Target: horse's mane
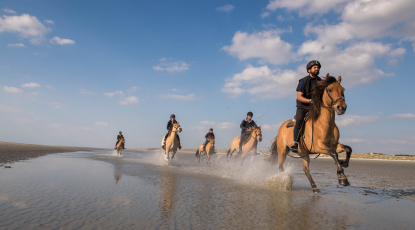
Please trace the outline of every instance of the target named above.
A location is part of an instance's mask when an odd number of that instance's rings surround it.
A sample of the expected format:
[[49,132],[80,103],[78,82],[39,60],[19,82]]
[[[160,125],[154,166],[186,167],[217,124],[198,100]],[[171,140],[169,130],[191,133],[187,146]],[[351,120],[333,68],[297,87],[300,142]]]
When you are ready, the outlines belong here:
[[333,83],[337,82],[336,78],[335,78],[331,76],[327,75],[324,80],[318,81],[316,83],[313,90],[312,97],[312,102],[313,100],[309,114],[309,119],[316,120],[320,117],[321,107],[323,103],[323,95],[325,91],[326,87]]

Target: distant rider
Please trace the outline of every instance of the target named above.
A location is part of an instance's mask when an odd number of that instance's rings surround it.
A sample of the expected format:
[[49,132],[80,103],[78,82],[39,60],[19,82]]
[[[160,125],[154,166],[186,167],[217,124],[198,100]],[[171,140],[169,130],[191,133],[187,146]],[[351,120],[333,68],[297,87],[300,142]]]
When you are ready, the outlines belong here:
[[[163,145],[162,148],[165,149],[166,141],[166,140],[168,136],[172,130],[173,126],[173,124],[177,123],[177,121],[175,119],[175,115],[173,114],[171,114],[170,119],[167,124],[167,128],[168,132],[164,137]],[[176,135],[178,139],[179,144],[178,148],[180,149],[182,148],[181,145],[179,136],[176,131]]]
[[[124,136],[123,136],[121,130],[117,136],[117,141],[115,147],[116,150],[117,145],[120,141],[123,137],[124,138]],[[124,150],[125,148],[125,139],[124,139],[124,143],[122,147]]]
[[241,130],[242,128],[241,133],[239,147],[239,152],[241,155],[242,151],[242,147],[243,141],[245,137],[245,131],[249,128],[255,127],[256,125],[256,123],[252,120],[253,114],[252,112],[248,112],[247,114],[247,118],[243,120],[240,126]]
[[318,76],[321,66],[320,62],[316,60],[311,60],[307,65],[307,72],[310,74],[299,80],[299,82],[296,90],[297,92],[297,97],[296,104],[297,102],[296,119],[296,123],[294,129],[294,143],[290,146],[291,151],[298,153],[298,143],[296,142],[306,114],[310,110],[309,106],[313,103],[312,100],[312,93],[316,82],[322,79]]
[[214,133],[213,132],[213,128],[210,128],[209,132],[205,135],[205,139],[206,139],[203,146],[203,151],[206,152],[206,146],[208,142],[208,138],[214,139],[215,137]]

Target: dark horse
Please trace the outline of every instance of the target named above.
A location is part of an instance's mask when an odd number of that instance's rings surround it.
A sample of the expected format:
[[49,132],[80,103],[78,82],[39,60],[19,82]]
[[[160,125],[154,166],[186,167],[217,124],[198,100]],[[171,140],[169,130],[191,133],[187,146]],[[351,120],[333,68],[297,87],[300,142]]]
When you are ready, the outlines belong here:
[[[312,99],[313,103],[308,114],[308,119],[303,127],[304,132],[300,133],[299,149],[298,153],[303,161],[303,168],[305,173],[309,180],[314,192],[320,192],[312,178],[309,171],[309,165],[310,159],[309,154],[314,154],[319,153],[328,155],[332,157],[337,167],[337,173],[339,184],[345,186],[350,185],[344,173],[343,169],[348,167],[352,149],[348,146],[339,143],[339,130],[335,123],[335,112],[339,115],[343,115],[347,107],[344,96],[344,88],[340,85],[341,81],[341,75],[337,80],[333,77],[327,74],[325,80],[319,81],[315,85]],[[293,127],[286,127],[291,120],[288,120],[280,126],[278,133],[271,146],[271,162],[275,163],[279,157],[279,168],[281,172],[284,171],[283,165],[289,150],[290,144],[294,142],[293,137]],[[346,152],[346,160],[339,160],[338,153],[342,152]]]

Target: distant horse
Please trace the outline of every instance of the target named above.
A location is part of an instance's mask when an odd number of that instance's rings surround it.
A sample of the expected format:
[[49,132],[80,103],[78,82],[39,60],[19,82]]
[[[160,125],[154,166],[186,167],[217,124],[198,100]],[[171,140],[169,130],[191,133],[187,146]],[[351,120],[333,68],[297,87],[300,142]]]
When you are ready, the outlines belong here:
[[121,156],[125,141],[124,137],[121,137],[120,141],[118,142],[116,146],[117,153],[120,157]]
[[208,158],[207,163],[210,163],[210,156],[213,155],[215,150],[214,149],[215,142],[215,138],[208,137],[207,139],[208,143],[206,145],[206,151],[203,151],[203,147],[204,143],[202,143],[200,144],[198,149],[196,153],[196,157],[198,158],[200,164],[200,159],[202,155],[207,155]]
[[[165,152],[168,163],[170,163],[170,153],[171,151],[172,155],[171,159],[173,159],[176,153],[179,146],[179,142],[177,137],[177,133],[181,132],[182,130],[179,123],[178,122],[173,124],[172,129],[169,135],[166,140],[165,145]],[[162,141],[163,142],[164,140],[164,136]]]
[[[262,141],[262,135],[261,126],[254,126],[256,127],[248,128],[246,131],[245,140],[243,140],[242,151],[242,160],[241,164],[242,166],[246,154],[251,153],[251,161],[252,163],[254,157],[254,153],[256,153],[257,149],[257,144]],[[238,151],[239,153],[239,150],[240,136],[238,136],[233,139],[231,143],[230,148],[227,152],[227,156],[228,162],[232,157],[233,152]]]
[[[350,158],[352,151],[351,147],[339,143],[339,130],[335,123],[335,112],[339,115],[343,115],[346,111],[347,107],[344,96],[344,88],[340,85],[341,81],[341,76],[336,79],[328,74],[324,80],[316,82],[313,93],[311,109],[308,115],[308,119],[303,126],[304,132],[300,133],[298,153],[303,162],[303,169],[310,182],[313,192],[318,193],[320,192],[312,178],[309,169],[309,165],[310,159],[309,154],[315,154],[319,153],[328,155],[332,157],[337,167],[337,171],[338,181],[340,185],[346,186],[350,185],[344,173],[343,169],[348,167]],[[287,124],[292,120],[286,120],[280,127],[278,133],[271,146],[271,162],[275,163],[279,157],[279,169],[282,173],[284,170],[283,164],[289,151],[289,146],[294,142],[292,126],[287,128]],[[346,160],[338,160],[338,153],[342,152],[346,152]]]

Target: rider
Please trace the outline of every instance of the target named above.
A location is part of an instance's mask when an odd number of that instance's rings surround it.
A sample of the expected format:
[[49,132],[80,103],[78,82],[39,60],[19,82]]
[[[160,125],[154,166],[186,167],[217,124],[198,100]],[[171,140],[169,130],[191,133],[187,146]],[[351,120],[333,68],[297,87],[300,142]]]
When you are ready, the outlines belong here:
[[290,148],[294,153],[298,152],[298,144],[296,141],[304,120],[304,118],[309,109],[310,104],[312,104],[312,95],[313,89],[317,81],[319,81],[322,79],[318,76],[321,66],[320,62],[316,60],[311,60],[307,65],[307,72],[310,74],[300,80],[296,90],[297,92],[297,97],[296,104],[297,102],[296,119],[296,123],[294,129],[294,142]]
[[[115,147],[116,150],[117,145],[121,139],[122,138],[124,138],[121,131],[120,131],[118,135],[117,136],[117,141]],[[125,138],[124,140],[123,149],[125,149]]]
[[239,146],[239,152],[241,155],[242,151],[242,145],[243,140],[245,137],[245,132],[248,128],[255,127],[256,125],[256,123],[252,120],[253,114],[252,112],[248,112],[247,114],[247,118],[243,120],[240,126],[241,130],[241,134]]
[[206,146],[208,142],[207,138],[208,140],[208,136],[209,137],[213,139],[215,138],[215,135],[213,133],[213,128],[210,128],[209,132],[205,135],[205,139],[206,139],[203,146],[203,151],[206,152]]
[[[177,121],[175,119],[175,115],[173,114],[171,114],[170,119],[167,125],[167,128],[168,132],[164,137],[163,145],[162,148],[165,149],[166,140],[168,136],[172,130],[173,126],[173,124],[177,123]],[[179,144],[178,148],[180,149],[183,147],[181,147],[179,135],[176,133],[178,140]]]

